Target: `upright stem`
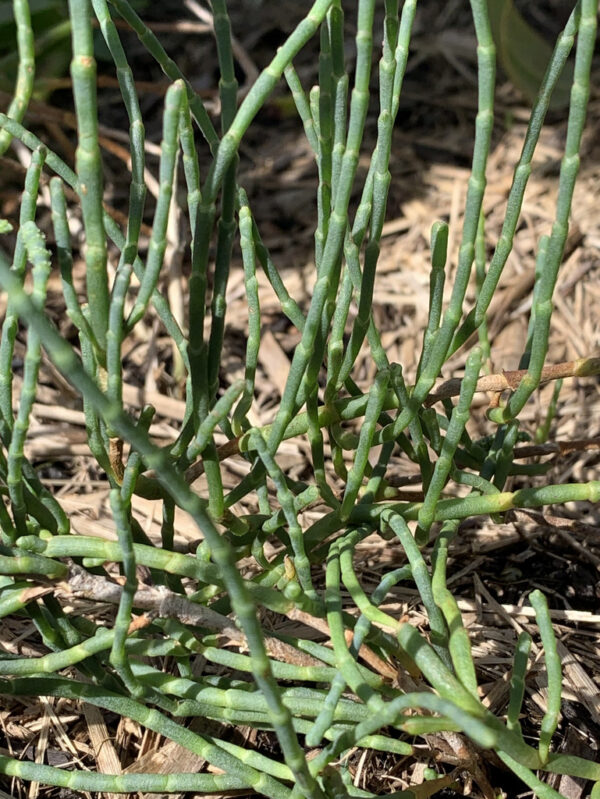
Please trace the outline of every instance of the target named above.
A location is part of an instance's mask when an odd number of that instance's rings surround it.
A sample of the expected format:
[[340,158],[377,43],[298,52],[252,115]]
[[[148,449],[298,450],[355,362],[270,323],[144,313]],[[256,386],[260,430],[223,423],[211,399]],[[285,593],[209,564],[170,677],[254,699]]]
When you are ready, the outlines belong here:
[[77,183],[81,201],[86,240],[85,260],[90,323],[100,349],[99,355],[102,359],[105,350],[108,321],[109,301],[106,236],[103,217],[103,176],[98,137],[98,111],[96,97],[96,62],[94,56],[92,20],[92,8],[89,0],[68,0],[72,29],[73,57],[71,63],[71,72],[78,127],[78,146],[76,152]]

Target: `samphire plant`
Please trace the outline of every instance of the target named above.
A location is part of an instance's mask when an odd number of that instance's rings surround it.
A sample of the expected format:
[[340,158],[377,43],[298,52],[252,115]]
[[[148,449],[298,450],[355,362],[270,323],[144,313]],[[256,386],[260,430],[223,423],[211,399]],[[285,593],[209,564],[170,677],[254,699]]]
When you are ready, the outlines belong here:
[[[494,115],[495,53],[486,0],[471,0],[479,73],[478,109],[460,255],[447,308],[443,301],[448,226],[438,221],[432,227],[430,305],[415,385],[406,385],[400,365],[389,362],[371,311],[390,177],[392,133],[409,52],[416,0],[385,0],[383,28],[375,27],[376,0],[357,0],[355,66],[349,75],[342,0],[317,0],[239,104],[226,0],[211,0],[220,77],[220,130],[215,129],[199,95],[126,0],[69,0],[73,53],[71,71],[78,140],[74,170],[22,124],[33,84],[35,59],[28,0],[14,0],[20,66],[13,103],[0,117],[2,150],[17,138],[31,151],[13,255],[0,251],[0,281],[8,297],[0,347],[0,473],[6,502],[0,503],[0,617],[21,613],[35,624],[49,654],[23,658],[0,648],[0,695],[65,697],[130,718],[201,756],[214,768],[204,773],[108,774],[44,765],[0,754],[0,773],[78,791],[211,793],[248,790],[276,799],[373,795],[354,786],[343,754],[355,746],[410,756],[415,737],[441,732],[459,736],[469,751],[492,752],[539,797],[558,797],[541,773],[575,775],[596,783],[591,796],[600,797],[600,764],[552,750],[561,707],[561,665],[546,599],[538,589],[530,594],[543,646],[547,676],[547,707],[536,744],[526,742],[519,723],[532,638],[522,633],[515,648],[508,707],[497,717],[480,701],[477,672],[456,600],[447,586],[447,557],[461,520],[577,500],[599,501],[600,481],[505,490],[520,429],[519,414],[543,380],[599,372],[597,358],[559,366],[547,361],[552,296],[564,249],[585,118],[598,2],[580,0],[557,42],[532,111],[497,247],[486,262],[482,205]],[[304,310],[289,293],[264,243],[236,171],[240,145],[254,117],[284,77],[319,167],[312,298]],[[510,253],[533,155],[554,88],[574,44],[576,49],[564,158],[561,165],[554,225],[539,245],[528,335],[519,372],[479,378],[487,354],[486,314]],[[117,541],[74,535],[59,499],[46,489],[24,451],[43,352],[82,397],[89,447],[107,478]],[[184,374],[186,414],[175,443],[159,447],[149,436],[153,407],[134,416],[123,407],[122,344],[149,313],[157,316],[174,348],[173,365]],[[113,58],[130,127],[131,175],[127,224],[122,227],[103,209],[103,169],[99,151],[93,28],[97,23]],[[132,73],[114,19],[126,21],[172,82],[165,98],[159,191],[145,258],[138,251],[146,197],[144,126]],[[264,270],[299,339],[277,413],[267,429],[250,425],[262,328],[256,270]],[[187,323],[179,324],[159,287],[178,159],[192,232]],[[240,243],[248,304],[245,377],[223,391],[220,381],[230,267],[235,240]],[[356,545],[373,533],[400,541],[408,563],[388,572],[370,594],[363,588],[353,557]],[[278,738],[280,759],[188,728],[182,721],[195,717],[269,730]],[[77,194],[85,235],[87,301],[81,304],[73,276],[66,189]],[[422,630],[378,608],[400,580],[417,587],[429,627]],[[419,467],[424,501],[401,502],[386,477],[390,460],[399,451]],[[49,591],[31,590],[67,582],[74,592],[118,605],[113,624],[74,612]],[[304,434],[310,443],[312,478],[303,483],[289,477],[277,458],[284,439]],[[77,331],[76,345],[62,336],[46,311],[47,283],[53,266],[59,267],[66,310]],[[465,429],[475,391],[489,388],[506,393],[487,413],[495,434],[475,442]],[[265,609],[325,630],[329,645],[265,632]],[[163,501],[162,542],[152,543],[132,513],[133,494]],[[195,555],[175,551],[173,522],[175,507],[190,513],[203,540]],[[50,175],[55,264],[35,217],[42,170]],[[307,92],[293,66],[297,54],[315,36],[320,37],[318,85]],[[431,393],[447,359],[478,332],[480,344],[470,349],[462,380]],[[363,180],[357,172],[369,102],[378,104],[377,139]],[[352,381],[355,361],[367,343],[377,374],[367,394]],[[13,362],[19,322],[28,328],[19,402],[13,403]],[[221,462],[242,453],[250,470],[231,491],[223,488]],[[443,777],[392,796],[427,797],[453,780]],[[199,653],[222,674],[197,676],[192,664]],[[476,304],[470,308],[464,298],[476,266],[479,278]],[[258,512],[240,516],[235,503],[254,496]],[[162,672],[155,658],[173,655],[177,673]],[[210,167],[201,173],[196,146],[210,150]],[[321,509],[317,521],[302,527],[303,509]],[[208,488],[201,496],[189,483],[202,472]],[[375,43],[381,42],[378,81],[372,73]],[[150,570],[151,585],[137,581],[141,565]],[[332,490],[332,474],[343,480],[343,492]],[[218,647],[222,634],[238,646]],[[358,191],[361,198],[354,212],[350,196]],[[228,443],[216,447],[217,427]]]

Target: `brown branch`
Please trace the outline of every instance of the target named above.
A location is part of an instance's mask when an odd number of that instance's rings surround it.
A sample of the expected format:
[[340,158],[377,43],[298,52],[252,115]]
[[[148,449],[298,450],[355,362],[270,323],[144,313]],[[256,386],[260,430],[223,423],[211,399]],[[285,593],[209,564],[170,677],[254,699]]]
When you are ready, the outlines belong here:
[[535,445],[536,444],[520,446],[515,449],[514,454],[515,459],[553,454],[557,454],[562,456],[576,452],[592,451],[600,449],[600,437],[567,441],[548,442],[543,444]]
[[[583,358],[575,360],[547,366],[542,369],[540,384],[553,380],[569,377],[585,377],[600,374],[600,358]],[[507,390],[513,391],[517,389],[521,381],[527,373],[527,369],[506,371],[496,374],[483,376],[477,382],[476,391],[498,393]],[[462,382],[461,378],[454,378],[445,381],[435,387],[426,400],[427,408],[439,400],[459,395]]]
[[[248,648],[246,637],[231,619],[205,606],[195,603],[163,586],[151,586],[141,585],[134,594],[133,603],[134,607],[149,612],[153,617],[178,619],[183,624],[202,627],[217,631],[238,645]],[[68,578],[62,585],[73,596],[111,604],[119,604],[122,592],[122,587],[109,579],[89,573],[75,563],[70,563]],[[288,644],[265,634],[265,644],[268,654],[282,661],[301,666],[323,666],[322,662]]]

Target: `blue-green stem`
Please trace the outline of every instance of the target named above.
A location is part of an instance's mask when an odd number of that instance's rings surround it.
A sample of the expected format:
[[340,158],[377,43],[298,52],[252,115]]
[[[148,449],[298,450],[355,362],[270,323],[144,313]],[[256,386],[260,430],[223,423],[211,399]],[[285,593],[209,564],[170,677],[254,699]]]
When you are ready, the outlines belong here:
[[347,519],[354,504],[364,477],[376,424],[381,412],[389,380],[389,371],[379,372],[369,392],[369,398],[365,412],[365,417],[360,432],[358,446],[355,453],[354,461],[349,473],[340,511],[341,519]]
[[[307,746],[318,746],[333,720],[336,708],[346,685],[344,678],[338,670],[331,682],[331,686],[320,712],[316,719],[313,727],[306,737]],[[398,582],[411,577],[411,568],[407,565],[386,574],[380,584],[373,592],[369,605],[375,608],[383,601],[391,588]],[[351,655],[357,655],[371,626],[370,609],[365,603],[360,617],[355,626],[353,639],[350,648]],[[348,569],[347,552],[351,552],[349,548],[341,550],[341,563],[344,582],[351,592],[360,586],[352,569]],[[353,558],[350,553],[350,566]],[[386,619],[386,625],[391,620]]]
[[260,346],[260,332],[261,328],[260,307],[256,269],[256,249],[253,231],[253,222],[247,196],[244,190],[239,189],[239,219],[240,241],[244,271],[244,278],[248,309],[248,332],[246,350],[244,384],[243,393],[233,415],[233,424],[234,432],[239,433],[249,426],[246,416],[253,402],[256,371],[258,363],[258,353]]
[[323,249],[327,236],[332,205],[332,157],[333,135],[332,78],[331,45],[327,20],[322,23],[320,31],[319,78],[318,86],[311,91],[311,108],[314,102],[315,107],[312,116],[315,121],[318,135],[317,162],[319,181],[317,192],[317,227],[315,233],[315,264],[318,275],[320,267]]
[[[41,340],[37,331],[30,329],[26,350],[23,379],[18,410],[8,450],[7,461],[8,467],[6,481],[10,497],[16,532],[22,535],[26,533],[26,510],[23,476],[24,445],[29,427],[31,413],[36,396],[41,355]],[[31,301],[36,313],[41,313],[45,305],[47,286],[51,268],[50,254],[46,248],[44,236],[31,219],[23,224],[20,231],[28,260],[33,264],[33,286]]]
[[[124,320],[123,316],[126,297],[129,286],[132,269],[132,263],[123,263],[117,271],[112,289],[109,310],[109,326],[106,337],[107,395],[112,403],[123,405],[123,382],[121,354],[124,335]],[[113,431],[108,431],[109,436],[113,435]]]
[[[315,343],[323,325],[326,302],[331,313],[341,265],[341,253],[346,225],[348,204],[356,170],[368,103],[368,86],[371,62],[373,3],[363,0],[359,3],[358,16],[356,77],[352,96],[347,145],[343,158],[340,180],[330,220],[327,238],[324,246],[320,270],[315,286],[301,341],[296,347],[280,408],[271,429],[268,441],[269,451],[274,452],[285,434],[285,430],[296,410],[296,399],[310,361],[312,365],[321,361],[323,355],[315,351]],[[306,381],[309,387],[317,375],[309,375]]]
[[[225,324],[226,302],[226,292],[229,275],[233,242],[235,233],[236,177],[238,158],[236,154],[231,160],[224,175],[221,198],[221,212],[217,227],[217,241],[211,310],[211,326],[208,356],[208,390],[209,404],[213,403],[217,393]],[[217,44],[218,61],[221,74],[219,82],[219,92],[221,104],[221,133],[225,135],[234,121],[237,103],[237,82],[235,74],[231,44],[231,29],[225,0],[212,0],[215,37]]]
[[384,703],[380,695],[375,692],[364,679],[359,669],[356,661],[348,647],[345,636],[345,626],[342,611],[340,588],[341,573],[340,568],[340,540],[338,539],[331,545],[327,559],[325,600],[327,612],[327,620],[336,660],[336,664],[344,680],[361,700],[366,703],[370,714],[378,714],[382,708]]
[[159,173],[159,193],[156,204],[146,265],[136,300],[127,320],[127,330],[131,330],[142,317],[156,287],[166,248],[166,237],[169,209],[172,198],[175,166],[178,146],[178,130],[184,87],[182,81],[178,82],[169,87],[166,95],[163,122],[163,132]]
[[73,57],[71,63],[71,72],[78,127],[78,145],[76,151],[77,186],[81,201],[86,240],[85,256],[86,264],[86,280],[91,326],[100,349],[99,358],[104,351],[108,323],[109,297],[107,266],[107,247],[102,205],[103,197],[103,176],[98,136],[98,113],[96,91],[96,64],[94,53],[91,6],[89,0],[68,0],[72,31]]
[[556,640],[552,626],[546,597],[537,589],[528,596],[536,614],[536,620],[539,628],[543,643],[548,685],[547,694],[547,708],[542,720],[539,744],[539,751],[541,762],[545,765],[548,761],[551,739],[558,725],[561,704],[562,684],[562,671],[560,657],[557,650]]
[[[328,483],[326,473],[323,436],[318,417],[318,391],[316,387],[306,399],[306,410],[308,422],[308,439],[311,447],[312,465],[316,483],[319,488],[321,498],[333,509],[340,508],[340,503]],[[336,445],[332,441],[332,446]]]
[[479,292],[476,306],[470,313],[459,331],[453,344],[453,351],[459,347],[468,337],[482,323],[511,250],[526,187],[531,171],[531,163],[540,133],[549,105],[552,94],[571,50],[579,25],[581,13],[581,2],[577,2],[562,33],[558,39],[532,111],[520,158],[514,173],[514,177],[507,203],[507,212],[504,219],[500,236],[485,278]]
[[243,763],[238,756],[232,755],[217,742],[193,732],[169,718],[159,711],[145,706],[134,700],[91,685],[59,678],[43,678],[33,677],[28,679],[0,680],[0,693],[31,694],[36,695],[35,691],[48,695],[53,695],[82,700],[129,718],[177,742],[190,751],[204,757],[211,763],[231,775],[241,777],[252,785],[253,789],[275,799],[280,799],[282,786],[278,780]]
[[[9,117],[19,122],[23,120],[33,91],[35,71],[34,37],[31,22],[31,14],[28,0],[13,0],[13,10],[16,26],[16,30],[18,61],[18,68],[14,94],[7,111]],[[6,130],[1,130],[0,135],[0,156],[5,153],[11,142],[11,134]]]
[[478,87],[479,98],[471,176],[468,185],[463,233],[459,253],[459,259],[449,305],[414,390],[409,405],[403,409],[389,429],[383,431],[383,440],[394,440],[406,427],[418,412],[431,388],[447,355],[453,336],[461,317],[463,303],[471,272],[480,211],[486,184],[485,171],[490,145],[493,122],[493,104],[495,80],[495,50],[485,0],[472,0],[471,5],[478,45],[477,49],[479,82]]
[[199,127],[213,154],[217,151],[219,141],[218,136],[200,97],[193,89],[173,60],[169,57],[156,36],[144,23],[132,8],[127,0],[110,0],[111,5],[115,7],[120,15],[136,33],[141,43],[157,62],[166,76],[173,82],[180,80],[184,82],[186,94],[190,109]]
[[489,418],[497,422],[507,421],[516,417],[539,384],[541,372],[548,349],[548,340],[552,307],[552,297],[568,233],[572,197],[580,163],[579,151],[586,117],[593,46],[596,35],[598,4],[597,0],[582,0],[578,35],[574,77],[571,93],[565,150],[560,172],[556,217],[552,230],[544,263],[544,269],[539,284],[528,371],[504,407],[489,411]]
[[519,720],[525,691],[525,680],[529,654],[532,642],[531,636],[525,632],[521,632],[518,638],[513,658],[513,664],[510,682],[509,701],[507,712],[507,729],[521,734],[521,728]]
[[331,181],[333,198],[337,191],[343,156],[345,151],[347,128],[347,110],[348,76],[345,67],[344,34],[344,15],[341,0],[334,0],[328,15],[328,21],[331,49],[333,108],[333,137],[332,160],[332,174]]
[[434,337],[438,330],[442,313],[445,278],[445,268],[447,256],[448,237],[449,229],[447,223],[439,221],[433,224],[431,231],[431,271],[429,287],[429,306],[428,323],[424,335],[422,350],[417,371],[417,380],[420,374],[423,363],[427,360]]
[[116,67],[117,78],[129,120],[129,130],[131,161],[131,182],[129,196],[128,217],[126,241],[121,254],[120,265],[133,264],[137,256],[138,242],[143,215],[146,192],[144,173],[145,160],[144,156],[145,132],[132,71],[129,65],[115,25],[111,17],[106,0],[92,0],[92,5],[104,38]]
[[382,516],[382,523],[390,526],[393,531],[399,539],[410,563],[412,575],[428,615],[432,642],[438,654],[447,666],[451,666],[451,661],[447,653],[448,637],[448,629],[443,615],[435,601],[429,572],[418,546],[403,517],[386,510]]
[[67,215],[67,211],[63,181],[59,178],[55,177],[50,180],[50,188],[53,226],[65,302],[68,316],[77,328],[80,334],[89,340],[95,352],[99,353],[99,346],[88,321],[82,312],[76,290],[74,286],[72,273],[73,261]]
[[[18,318],[14,310],[9,296],[3,325],[0,346],[0,410],[4,430],[3,437],[13,428],[13,404],[12,397],[13,375],[13,357],[18,325]],[[41,172],[47,155],[46,148],[40,143],[32,153],[31,160],[26,173],[24,189],[21,199],[19,219],[20,228],[28,222],[34,220]],[[12,270],[23,282],[25,273],[27,254],[21,229],[18,232],[13,259]]]
[[376,148],[373,157],[375,165],[373,173],[373,200],[369,241],[366,247],[358,311],[341,370],[342,380],[348,375],[355,361],[371,320],[372,302],[375,276],[380,250],[380,239],[384,221],[391,175],[389,167],[391,150],[393,123],[393,94],[395,73],[397,66],[395,58],[398,39],[398,0],[386,0],[385,7],[383,50],[379,65],[380,109],[377,125],[378,131]]
[[[212,794],[251,788],[250,781],[238,776],[189,773],[164,774],[148,773],[107,774],[81,770],[73,771],[0,755],[0,772],[8,776],[60,787],[79,792],[97,792],[126,793],[149,792],[166,793],[195,792]],[[277,795],[277,799],[286,799],[289,795],[282,786],[282,791]]]
[[[478,299],[485,280],[486,272],[486,253],[485,230],[485,220],[483,209],[481,209],[475,245],[476,290]],[[487,318],[484,316],[478,329],[478,335],[479,343],[482,353],[482,361],[485,371],[489,373],[490,369],[489,363],[490,357],[490,344],[487,323]]]
[[130,625],[132,620],[133,599],[137,586],[136,566],[131,527],[128,515],[128,506],[124,503],[120,490],[115,488],[110,491],[110,500],[111,508],[116,527],[119,545],[122,555],[122,561],[125,580],[123,585],[116,619],[114,625],[114,635],[110,655],[110,661],[121,678],[130,694],[134,697],[139,698],[143,696],[144,692],[143,688],[134,677],[125,647]]
[[448,649],[454,670],[464,687],[477,697],[477,681],[468,633],[464,627],[458,605],[454,597],[447,587],[446,571],[449,545],[456,533],[459,524],[453,520],[444,524],[436,540],[432,556],[432,578],[431,582],[433,599],[442,612],[448,629]]
[[418,515],[418,527],[414,537],[420,546],[427,542],[435,514],[436,507],[452,467],[454,456],[470,414],[470,407],[474,394],[481,364],[481,350],[476,346],[469,355],[465,367],[465,373],[461,385],[459,399],[452,413],[449,425],[442,446],[441,452],[435,464],[433,474],[429,485],[427,489],[424,501]]
[[277,489],[278,499],[286,519],[290,541],[294,554],[294,566],[303,590],[309,598],[316,599],[317,595],[313,585],[310,570],[310,563],[306,553],[304,542],[304,535],[299,523],[294,506],[294,497],[287,485],[283,472],[270,452],[265,441],[257,430],[251,439],[253,445]]
[[231,384],[224,393],[198,427],[197,432],[193,440],[189,445],[186,452],[186,458],[189,463],[195,460],[206,448],[211,442],[214,431],[221,421],[228,416],[233,406],[244,389],[245,383],[241,379]]
[[550,429],[556,415],[558,400],[563,384],[563,380],[561,377],[554,385],[552,396],[549,402],[545,418],[535,431],[534,439],[536,444],[541,444],[547,441],[550,433]]
[[316,153],[318,149],[318,141],[313,118],[310,107],[299,77],[292,63],[290,63],[284,70],[284,75],[289,87],[297,110],[303,124],[306,137],[312,150]]

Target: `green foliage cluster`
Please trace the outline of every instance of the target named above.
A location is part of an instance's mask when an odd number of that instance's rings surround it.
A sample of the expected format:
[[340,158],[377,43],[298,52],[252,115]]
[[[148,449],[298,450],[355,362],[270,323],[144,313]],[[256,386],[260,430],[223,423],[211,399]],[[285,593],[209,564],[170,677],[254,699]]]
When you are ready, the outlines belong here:
[[[555,46],[531,115],[497,248],[486,265],[482,205],[494,115],[495,51],[486,0],[471,0],[479,71],[479,105],[459,261],[448,306],[442,307],[448,230],[444,222],[433,225],[429,317],[415,387],[406,386],[400,366],[389,362],[370,311],[389,187],[392,135],[409,49],[417,0],[385,0],[383,31],[374,29],[376,0],[358,0],[355,71],[348,73],[342,0],[317,0],[239,105],[226,0],[211,0],[220,77],[221,127],[217,132],[200,98],[126,0],[68,0],[73,50],[71,69],[78,130],[75,171],[21,125],[33,86],[35,57],[28,2],[14,0],[20,60],[14,102],[0,118],[4,151],[14,136],[31,149],[13,258],[0,251],[0,282],[9,296],[0,345],[0,476],[8,503],[0,503],[0,617],[22,613],[32,619],[50,653],[38,658],[16,657],[0,650],[0,694],[76,698],[130,718],[199,754],[223,773],[107,775],[52,767],[0,756],[0,773],[83,791],[253,791],[273,798],[371,796],[353,785],[342,755],[356,745],[408,756],[413,737],[437,731],[457,731],[494,753],[540,798],[560,796],[536,772],[578,775],[600,785],[600,764],[551,751],[561,703],[561,666],[545,597],[537,590],[529,596],[540,628],[548,680],[548,700],[537,747],[526,742],[519,725],[531,639],[523,633],[516,646],[506,718],[495,717],[480,700],[470,640],[447,582],[448,551],[463,518],[570,501],[600,499],[600,482],[505,490],[506,479],[519,471],[513,461],[521,411],[540,383],[547,353],[552,297],[566,237],[587,104],[598,2],[579,0]],[[550,235],[540,241],[523,377],[505,402],[488,413],[496,433],[484,441],[474,441],[465,429],[487,346],[486,314],[509,255],[535,148],[553,90],[576,39],[576,55],[555,221]],[[306,312],[290,295],[265,245],[237,175],[238,151],[248,126],[284,75],[318,166],[314,287]],[[89,445],[109,483],[117,542],[73,535],[59,501],[43,486],[23,450],[36,391],[42,349],[82,397]],[[135,417],[124,409],[121,346],[150,309],[158,316],[180,357],[186,379],[186,415],[176,442],[161,448],[150,440],[151,406]],[[103,209],[103,173],[98,140],[93,20],[97,22],[114,61],[130,126],[131,178],[126,232]],[[113,17],[125,19],[172,82],[165,99],[159,193],[146,257],[137,252],[145,204],[144,126],[132,75]],[[261,326],[257,270],[264,269],[287,317],[301,334],[277,414],[269,428],[253,428],[248,419],[254,396]],[[181,158],[192,237],[187,331],[179,327],[159,286],[177,159]],[[219,380],[232,249],[236,238],[241,245],[249,319],[245,377],[222,393]],[[78,331],[79,349],[64,339],[44,311],[52,259],[36,220],[36,201],[42,170],[49,170],[53,228],[67,313]],[[31,586],[62,580],[89,580],[117,597],[118,612],[111,628],[66,611],[51,593],[38,598]],[[353,567],[356,544],[372,533],[399,539],[408,565],[388,572],[369,596]],[[197,716],[275,731],[283,761],[189,729],[179,721]],[[263,609],[326,623],[332,646],[265,634],[258,612]],[[439,412],[427,400],[446,360],[478,330],[481,344],[470,351],[456,404],[447,398]],[[85,233],[87,304],[80,304],[73,281],[65,186],[78,194]],[[424,502],[399,502],[386,478],[388,463],[397,447],[421,470]],[[400,580],[416,586],[428,615],[428,633],[379,608]],[[277,462],[281,442],[300,433],[309,437],[314,480],[293,481]],[[249,463],[249,472],[230,492],[224,489],[214,433],[218,427]],[[154,547],[131,512],[135,493],[163,500],[162,544]],[[178,610],[132,624],[147,606],[136,577],[136,566],[149,567],[155,589]],[[194,556],[174,551],[174,508],[189,512],[204,539]],[[320,36],[319,83],[307,93],[293,65],[298,52],[315,36]],[[19,320],[28,326],[22,390],[15,417],[12,398],[12,365]],[[357,172],[369,102],[378,102],[377,138],[362,185]],[[407,669],[411,688],[404,691],[358,658],[364,643],[383,663]],[[378,373],[365,395],[351,377],[365,340]],[[196,676],[191,665],[197,653],[223,668],[224,676]],[[201,176],[195,139],[199,130],[212,155],[210,169]],[[248,646],[247,655],[217,647],[219,630]],[[374,42],[382,41],[377,96],[371,99]],[[187,477],[201,468],[207,477],[207,497],[192,491]],[[232,509],[247,495],[255,497],[259,513],[244,517]],[[101,566],[108,561],[121,564],[122,586],[109,582]],[[299,514],[317,502],[325,511],[305,530]],[[467,313],[464,297],[476,266],[477,304]],[[243,576],[238,562],[252,554],[260,570],[251,580]],[[111,285],[107,265],[109,239],[121,253]],[[160,672],[154,657],[173,656],[178,674]],[[270,561],[263,547],[274,536],[286,552]],[[341,497],[330,486],[331,468],[345,481]],[[459,485],[470,487],[468,496],[441,499]],[[325,564],[325,589],[315,583],[315,567]],[[349,593],[359,615],[342,605],[342,588]],[[597,361],[576,364],[580,375],[597,369]],[[361,419],[360,433],[350,434],[343,422]],[[332,468],[325,463],[324,430],[331,445]],[[350,212],[350,195],[360,190],[357,212]],[[121,459],[122,441],[132,445],[125,464]],[[381,444],[374,467],[368,455]],[[308,761],[306,747],[319,749]],[[430,795],[444,783],[432,781]]]

